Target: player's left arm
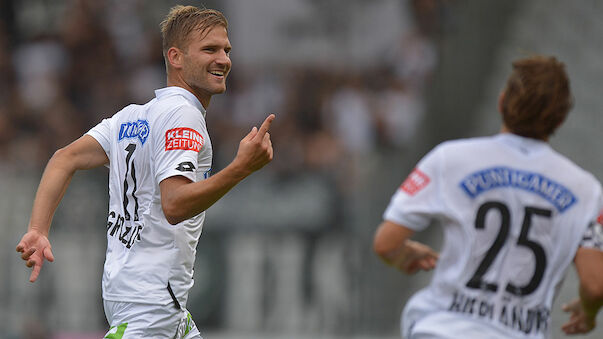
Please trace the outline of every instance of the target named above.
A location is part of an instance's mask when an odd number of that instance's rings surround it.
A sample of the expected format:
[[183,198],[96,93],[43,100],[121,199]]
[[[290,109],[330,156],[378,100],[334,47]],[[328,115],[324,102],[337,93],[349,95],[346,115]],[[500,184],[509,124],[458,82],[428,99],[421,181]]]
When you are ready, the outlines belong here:
[[102,146],[91,135],[85,135],[55,153],[49,161],[42,176],[34,201],[27,233],[22,238],[15,249],[21,253],[21,258],[26,262],[26,267],[34,267],[30,276],[30,282],[34,282],[37,278],[45,260],[54,261],[48,236],[49,231],[53,216],[74,174],[78,170],[94,168],[107,164],[109,160]]
[[271,161],[273,157],[273,149],[268,130],[275,117],[272,113],[265,120],[259,129],[255,127],[241,140],[237,154],[232,162],[219,172],[202,181],[194,182],[183,176],[173,176],[160,181],[161,201],[162,208],[168,222],[174,225],[192,217],[206,210],[221,198],[237,184],[252,173],[260,169]]
[[415,232],[411,229],[399,224],[386,220],[381,223],[376,232],[374,238],[373,246],[375,253],[389,265],[394,267],[408,274],[412,274],[420,270],[428,271],[436,267],[438,257],[438,253],[426,245],[410,239]]
[[564,311],[570,313],[570,319],[562,326],[562,330],[567,334],[580,334],[590,332],[596,325],[596,318],[598,313],[603,306],[603,226],[598,222],[593,222],[589,226],[575,255],[574,262],[580,283],[579,288],[579,297],[571,302],[563,306]]

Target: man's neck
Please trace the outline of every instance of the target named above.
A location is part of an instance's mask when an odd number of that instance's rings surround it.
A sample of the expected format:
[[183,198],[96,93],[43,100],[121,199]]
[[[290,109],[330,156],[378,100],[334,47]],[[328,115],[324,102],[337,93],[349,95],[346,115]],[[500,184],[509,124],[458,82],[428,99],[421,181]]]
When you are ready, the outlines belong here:
[[195,96],[206,110],[207,110],[208,107],[210,102],[211,96],[207,97],[204,97],[200,95],[180,77],[173,77],[169,75],[168,74],[167,81],[167,85],[168,87],[172,86],[184,88]]

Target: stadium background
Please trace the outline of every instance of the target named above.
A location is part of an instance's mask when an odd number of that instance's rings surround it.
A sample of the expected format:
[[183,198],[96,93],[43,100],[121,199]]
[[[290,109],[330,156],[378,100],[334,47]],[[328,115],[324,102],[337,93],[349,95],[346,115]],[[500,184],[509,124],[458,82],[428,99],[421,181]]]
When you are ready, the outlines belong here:
[[[226,94],[214,97],[207,116],[215,152],[214,172],[231,160],[244,131],[270,113],[278,114],[272,130],[276,159],[262,171],[255,174],[210,209],[199,245],[190,309],[207,338],[398,338],[399,316],[405,299],[429,280],[429,274],[406,277],[384,266],[371,251],[372,234],[392,193],[421,156],[441,140],[497,133],[499,121],[495,103],[512,59],[532,53],[554,54],[567,64],[576,103],[568,121],[551,143],[598,177],[603,179],[603,162],[598,140],[602,120],[597,118],[601,105],[603,5],[596,1],[396,0],[213,0],[199,1],[109,0],[0,0],[0,299],[0,338],[99,338],[107,329],[102,309],[100,279],[104,257],[107,196],[105,168],[77,174],[56,215],[50,237],[57,262],[46,265],[37,283],[27,283],[29,272],[13,250],[26,228],[33,197],[43,167],[51,153],[130,102],[145,103],[165,81],[158,24],[168,9],[176,3],[204,5],[222,10],[229,19],[233,66]],[[553,314],[555,338],[561,337],[559,328],[565,317],[558,308],[577,294],[576,275],[571,267]],[[434,245],[441,241],[438,229],[420,236]],[[586,338],[603,338],[602,326]]]

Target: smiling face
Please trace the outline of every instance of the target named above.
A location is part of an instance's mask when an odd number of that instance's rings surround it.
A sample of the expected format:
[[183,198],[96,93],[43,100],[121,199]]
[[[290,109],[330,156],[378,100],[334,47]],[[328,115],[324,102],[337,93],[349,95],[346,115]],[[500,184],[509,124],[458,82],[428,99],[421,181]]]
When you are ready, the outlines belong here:
[[231,67],[231,61],[229,55],[231,48],[226,28],[220,25],[216,25],[204,31],[196,30],[190,33],[185,46],[181,49],[174,47],[170,48],[167,54],[171,70],[168,70],[168,84],[182,87],[192,92],[200,101],[203,106],[207,109],[212,95],[223,93],[226,89],[226,79]]
[[191,33],[189,38],[188,45],[183,52],[181,66],[181,75],[183,80],[206,108],[212,95],[223,93],[226,89],[226,79],[231,67],[231,61],[229,55],[231,48],[226,28],[222,26],[215,26],[202,33],[197,30]]

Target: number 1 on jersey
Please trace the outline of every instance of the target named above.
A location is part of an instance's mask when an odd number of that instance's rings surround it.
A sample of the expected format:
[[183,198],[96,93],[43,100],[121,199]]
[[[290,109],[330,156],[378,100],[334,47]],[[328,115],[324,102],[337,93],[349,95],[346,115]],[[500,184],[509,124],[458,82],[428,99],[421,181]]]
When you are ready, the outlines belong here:
[[126,156],[126,169],[123,188],[124,193],[123,198],[123,202],[124,214],[125,220],[131,220],[131,216],[128,210],[129,199],[128,198],[128,191],[129,187],[128,182],[128,173],[130,172],[131,177],[133,185],[131,196],[134,201],[134,221],[139,221],[138,211],[139,207],[138,203],[138,199],[136,196],[137,185],[136,174],[134,163],[132,157],[134,152],[136,148],[136,144],[131,143],[124,149],[128,152]]

